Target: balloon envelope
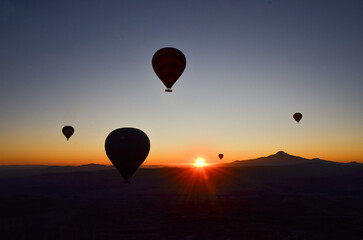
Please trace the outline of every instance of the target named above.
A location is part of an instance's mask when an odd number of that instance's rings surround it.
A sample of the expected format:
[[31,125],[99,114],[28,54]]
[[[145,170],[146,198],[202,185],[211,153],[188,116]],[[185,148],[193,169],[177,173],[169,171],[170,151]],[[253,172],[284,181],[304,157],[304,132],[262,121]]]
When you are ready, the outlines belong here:
[[302,118],[302,114],[300,113],[295,113],[293,116],[293,117],[297,122],[298,124],[299,122]]
[[73,134],[74,132],[74,128],[71,126],[64,126],[62,130],[63,133],[67,139],[68,141],[69,139]]
[[112,163],[117,169],[123,177],[125,179],[125,183],[129,183],[128,179],[131,178],[134,173],[144,161],[148,155],[150,148],[150,142],[148,136],[142,131],[138,129],[134,128],[120,128],[111,132],[107,137],[105,143],[105,150],[108,157]]
[[221,159],[225,156],[222,154],[220,154],[218,155],[221,160],[223,160]]
[[172,92],[171,88],[178,79],[182,74],[185,68],[186,64],[186,59],[183,53],[179,50],[175,48],[168,47],[164,48],[158,50],[154,55],[152,59],[152,65],[154,70],[156,74],[164,84],[168,88],[164,91]]

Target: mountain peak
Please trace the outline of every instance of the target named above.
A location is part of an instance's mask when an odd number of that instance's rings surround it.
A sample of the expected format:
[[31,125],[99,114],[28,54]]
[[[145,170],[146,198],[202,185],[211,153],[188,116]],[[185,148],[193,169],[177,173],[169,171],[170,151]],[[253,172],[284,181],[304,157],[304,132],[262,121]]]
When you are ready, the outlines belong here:
[[254,159],[238,161],[234,162],[234,165],[241,166],[276,166],[293,165],[306,163],[310,161],[309,159],[305,159],[300,157],[291,155],[283,151],[279,151],[275,154],[271,155]]
[[[328,164],[332,166],[337,166],[342,165],[342,163],[324,160],[317,158],[310,159],[304,158],[297,156],[291,155],[283,151],[278,151],[277,153],[267,156],[253,159],[245,160],[237,160],[231,163],[219,164],[221,166],[234,167],[238,167],[261,166],[285,166],[298,165],[307,164],[311,165],[313,164],[321,166],[323,164],[327,165]],[[363,167],[363,163],[352,162],[344,164],[351,166]]]
[[286,156],[290,154],[285,153],[287,152],[282,151],[278,151],[275,155],[280,156]]

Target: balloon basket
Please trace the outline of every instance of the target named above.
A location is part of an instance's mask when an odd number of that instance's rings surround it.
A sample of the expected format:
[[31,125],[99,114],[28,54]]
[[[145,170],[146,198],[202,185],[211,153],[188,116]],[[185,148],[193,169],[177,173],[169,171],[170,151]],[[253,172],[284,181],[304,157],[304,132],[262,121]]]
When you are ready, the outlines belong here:
[[165,89],[165,92],[172,92],[172,89]]

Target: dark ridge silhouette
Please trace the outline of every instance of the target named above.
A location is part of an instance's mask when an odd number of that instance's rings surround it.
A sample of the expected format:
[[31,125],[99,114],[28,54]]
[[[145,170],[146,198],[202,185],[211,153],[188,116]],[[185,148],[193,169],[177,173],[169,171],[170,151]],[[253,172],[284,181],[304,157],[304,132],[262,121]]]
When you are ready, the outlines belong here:
[[99,164],[95,164],[91,163],[92,164],[88,164],[79,166],[49,166],[46,170],[49,172],[70,172],[87,171],[91,171],[106,170],[111,168],[111,166],[108,166]]
[[162,165],[141,165],[140,168],[166,168],[170,166]]
[[363,166],[363,164],[361,163],[355,162],[357,161],[354,161],[346,163],[347,165],[360,167]]
[[[75,166],[59,166],[37,165],[6,165],[0,166],[0,178],[11,176],[20,176],[33,175],[53,173],[79,172],[90,171],[95,171],[115,169],[115,167],[111,165],[91,164],[85,164],[87,165]],[[161,165],[144,165],[140,168],[164,168],[169,166]]]

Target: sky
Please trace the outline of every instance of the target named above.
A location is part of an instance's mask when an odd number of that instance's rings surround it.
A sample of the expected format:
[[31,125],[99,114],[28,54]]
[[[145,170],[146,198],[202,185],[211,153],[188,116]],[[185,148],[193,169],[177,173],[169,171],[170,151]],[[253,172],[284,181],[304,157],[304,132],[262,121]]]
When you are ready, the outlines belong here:
[[[205,1],[191,0],[179,1],[143,0],[88,1],[46,0],[23,1],[1,0],[0,7],[0,165],[39,164],[55,165],[110,164],[105,152],[104,143],[108,134],[116,128],[131,127],[140,129],[148,135],[151,143],[150,154],[143,164],[189,164],[200,156],[210,163],[221,162],[217,154],[224,153],[223,162],[250,159],[273,154],[281,150],[293,155],[344,162],[363,160],[363,0],[287,0]],[[173,87],[173,93],[164,92],[165,87],[153,71],[151,60],[154,53],[162,47],[173,47],[182,51],[186,57],[187,63],[185,71]],[[61,132],[64,125],[72,125],[76,130],[68,142]],[[304,115],[298,125],[291,116],[297,111]]]

